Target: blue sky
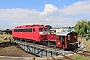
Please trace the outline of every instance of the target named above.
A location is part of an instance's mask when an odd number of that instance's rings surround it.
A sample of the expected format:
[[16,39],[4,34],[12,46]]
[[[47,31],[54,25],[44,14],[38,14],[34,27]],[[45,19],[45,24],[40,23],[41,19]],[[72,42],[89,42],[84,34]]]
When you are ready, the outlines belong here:
[[77,0],[0,0],[0,8],[2,9],[3,8],[7,9],[8,8],[24,8],[35,9],[39,11],[43,11],[45,3],[46,4],[52,4],[60,8],[61,8],[66,5],[66,6],[73,3],[79,1]]
[[72,26],[74,26],[77,22],[77,21],[85,19],[90,21],[90,0],[0,0],[0,28],[3,29],[10,28],[14,28],[14,27],[19,25],[34,24],[42,24],[46,25],[48,24],[54,27],[57,27],[57,25],[61,27]]

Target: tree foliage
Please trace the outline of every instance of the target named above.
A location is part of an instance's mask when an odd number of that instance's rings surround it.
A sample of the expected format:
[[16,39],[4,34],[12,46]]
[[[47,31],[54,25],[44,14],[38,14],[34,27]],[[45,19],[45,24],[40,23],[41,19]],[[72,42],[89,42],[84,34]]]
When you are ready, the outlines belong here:
[[78,23],[74,26],[74,30],[79,34],[79,37],[82,33],[82,35],[87,34],[88,34],[88,31],[90,27],[90,22],[86,20],[81,20],[83,21],[78,21]]
[[90,30],[90,21],[88,21],[89,28]]
[[8,34],[12,34],[12,33],[11,29],[7,29],[3,32],[6,32]]

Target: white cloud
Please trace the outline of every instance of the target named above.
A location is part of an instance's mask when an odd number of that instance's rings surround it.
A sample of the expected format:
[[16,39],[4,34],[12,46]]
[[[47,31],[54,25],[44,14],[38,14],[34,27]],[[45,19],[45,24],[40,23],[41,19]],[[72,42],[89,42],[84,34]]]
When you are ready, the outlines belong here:
[[31,21],[33,18],[34,16],[34,18],[38,16],[39,12],[35,10],[25,9],[15,8],[11,8],[13,9],[0,9],[0,19],[2,20],[6,20],[14,22],[24,22],[26,19],[26,21],[30,19]]
[[[49,18],[49,17],[51,14],[54,14],[56,12],[57,8],[53,5],[52,4],[47,4],[45,5],[45,8],[43,12],[40,12],[32,9],[31,11],[30,9],[12,8],[11,9],[0,9],[0,20],[6,20],[6,21],[9,21],[12,22],[10,25],[11,26],[23,25],[23,24],[49,24],[50,21],[51,21],[52,18]],[[44,14],[45,13],[46,15],[44,15],[42,16],[42,14]],[[46,16],[46,15],[48,15]],[[47,16],[48,16],[48,17]]]
[[39,14],[41,15],[51,15],[57,11],[57,7],[51,4],[46,4],[44,8],[44,11]]
[[12,22],[10,25],[10,27],[14,27],[13,28],[18,25],[23,25],[26,24],[24,25],[29,24],[46,24],[44,25],[49,24],[55,27],[55,26],[59,25],[57,26],[74,26],[76,22],[80,19],[84,18],[84,16],[80,16],[80,18],[65,17],[68,16],[76,16],[80,14],[83,14],[90,15],[90,1],[86,0],[88,1],[82,1],[76,2],[70,5],[64,7],[60,9],[55,6],[51,4],[46,4],[43,12],[38,11],[33,9],[24,9],[18,8],[4,9],[0,9],[0,20],[3,20]]
[[82,14],[86,14],[90,15],[90,0],[86,0],[88,1],[82,1],[76,2],[70,5],[66,6],[60,10],[59,10],[61,14],[66,15],[75,15]]

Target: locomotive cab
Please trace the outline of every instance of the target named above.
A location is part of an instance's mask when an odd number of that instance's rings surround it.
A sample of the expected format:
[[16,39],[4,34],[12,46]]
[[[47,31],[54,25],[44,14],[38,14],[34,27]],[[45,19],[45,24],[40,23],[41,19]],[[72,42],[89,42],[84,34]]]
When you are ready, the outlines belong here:
[[73,32],[59,32],[61,33],[57,33],[56,36],[57,40],[56,38],[56,46],[60,48],[67,49],[69,50],[76,49],[78,45],[77,44],[77,33]]
[[68,47],[67,48],[72,50],[73,49],[77,49],[78,45],[78,40],[77,33],[75,32],[72,32],[70,33],[67,34],[68,45],[67,43]]
[[39,33],[42,35],[47,34],[47,28],[43,27],[45,28],[39,28]]
[[47,28],[45,27],[41,28],[39,28],[40,40],[46,40],[47,38],[47,33],[48,35]]

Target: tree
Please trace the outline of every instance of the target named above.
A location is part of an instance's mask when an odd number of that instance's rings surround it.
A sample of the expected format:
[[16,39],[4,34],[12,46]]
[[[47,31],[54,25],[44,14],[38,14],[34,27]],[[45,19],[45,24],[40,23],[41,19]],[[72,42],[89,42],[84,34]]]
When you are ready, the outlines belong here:
[[90,21],[88,21],[89,28],[90,30]]
[[88,21],[86,20],[81,20],[83,21],[78,21],[78,23],[74,26],[74,30],[80,35],[83,34],[81,35],[86,34],[87,34],[87,30],[89,30],[89,28]]
[[90,21],[88,21],[89,29],[87,31],[90,36]]
[[12,34],[12,33],[11,29],[7,29],[5,30],[7,34]]

